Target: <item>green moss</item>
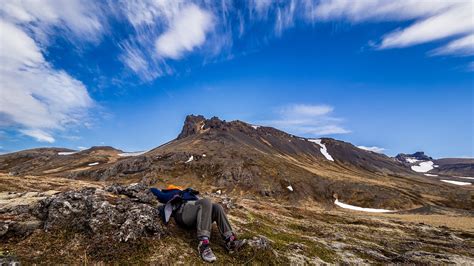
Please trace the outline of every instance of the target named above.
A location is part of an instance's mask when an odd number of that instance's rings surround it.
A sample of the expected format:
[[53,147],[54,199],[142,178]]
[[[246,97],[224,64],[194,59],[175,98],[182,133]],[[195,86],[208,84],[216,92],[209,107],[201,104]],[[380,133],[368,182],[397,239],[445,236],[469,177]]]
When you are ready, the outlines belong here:
[[272,245],[276,250],[284,252],[290,251],[288,245],[291,243],[299,243],[304,244],[306,248],[304,250],[305,255],[309,257],[317,257],[327,262],[332,263],[338,261],[338,257],[335,252],[327,248],[323,245],[319,243],[311,241],[302,237],[301,235],[288,232],[282,232],[278,231],[275,227],[264,224],[258,221],[255,221],[247,224],[247,229],[255,234],[259,234],[267,237],[273,241]]

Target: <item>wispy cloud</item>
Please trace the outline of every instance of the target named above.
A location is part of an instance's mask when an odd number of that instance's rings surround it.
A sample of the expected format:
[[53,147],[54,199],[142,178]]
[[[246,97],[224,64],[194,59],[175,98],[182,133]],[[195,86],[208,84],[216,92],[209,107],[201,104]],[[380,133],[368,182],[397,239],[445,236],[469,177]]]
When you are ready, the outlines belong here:
[[312,136],[329,135],[350,133],[351,132],[342,126],[343,119],[331,116],[334,109],[332,106],[324,105],[293,104],[280,108],[276,114],[277,118],[273,120],[260,121],[260,124],[271,126],[296,134],[308,136]]
[[380,49],[405,47],[430,42],[449,37],[453,37],[470,33],[474,31],[473,10],[474,7],[473,2],[469,1],[452,7],[441,12],[435,15],[423,18],[411,25],[403,29],[392,32],[384,37],[380,45]]
[[102,33],[103,29],[98,19],[91,10],[87,3],[72,1],[9,1],[2,4],[0,8],[0,31],[2,35],[0,43],[0,78],[1,82],[0,93],[0,115],[2,119],[1,126],[16,128],[23,134],[32,137],[41,142],[54,142],[54,131],[63,130],[72,125],[82,124],[88,111],[94,104],[84,84],[62,70],[54,68],[43,56],[49,38],[57,32],[63,32],[67,38],[76,38],[87,41],[96,41]]
[[371,147],[363,146],[356,146],[359,148],[365,150],[374,152],[378,153],[382,153],[387,149],[379,147],[375,146],[369,146]]
[[474,55],[474,34],[471,34],[464,37],[450,42],[446,45],[439,48],[431,52],[431,55],[450,55],[469,56]]
[[157,67],[154,63],[153,65],[154,59],[146,58],[145,51],[141,50],[139,45],[134,44],[130,41],[125,41],[120,47],[122,49],[122,53],[119,58],[124,65],[130,69],[135,73],[141,77],[145,81],[151,81],[155,79],[163,74],[163,67]]
[[[205,57],[231,57],[234,41],[249,38],[253,45],[262,45],[268,38],[279,37],[288,29],[299,23],[312,25],[316,23],[347,21],[353,24],[366,22],[377,23],[388,21],[403,22],[408,25],[387,32],[375,40],[366,40],[377,50],[400,48],[447,39],[450,43],[441,44],[440,48],[429,54],[436,55],[471,55],[472,51],[468,36],[474,32],[474,21],[472,17],[474,2],[469,0],[435,1],[402,0],[398,1],[378,0],[355,1],[349,0],[302,0],[280,1],[259,0],[245,1],[238,4],[230,1],[174,1],[170,0],[154,1],[137,1],[120,1],[118,5],[113,2],[108,2],[125,17],[135,30],[132,47],[122,46],[123,52],[122,60],[126,66],[144,80],[174,72],[166,60],[180,60],[190,53],[198,51]],[[259,27],[259,36],[250,35],[255,27]],[[142,54],[129,52],[138,49]],[[143,59],[149,60],[148,64],[144,63]],[[213,61],[206,58],[202,61]]]
[[213,14],[193,4],[184,7],[173,20],[167,30],[156,39],[156,48],[158,55],[165,58],[180,59],[185,52],[190,52],[204,43],[206,39],[206,34],[213,28]]
[[53,143],[55,140],[53,136],[43,130],[39,129],[21,129],[20,132],[35,139],[40,142],[44,142]]
[[[314,10],[311,17],[316,20],[321,19],[329,21],[337,19],[342,19],[357,23],[368,21],[382,22],[385,21],[415,21],[406,27],[397,29],[384,35],[377,46],[378,49],[401,48],[434,41],[450,37],[462,39],[465,36],[474,32],[474,20],[472,19],[474,6],[474,2],[469,0],[447,1],[427,1],[405,0],[397,1],[375,0],[360,1],[342,0],[331,0],[329,1],[322,1]],[[456,54],[464,51],[456,49],[451,49],[449,54]]]

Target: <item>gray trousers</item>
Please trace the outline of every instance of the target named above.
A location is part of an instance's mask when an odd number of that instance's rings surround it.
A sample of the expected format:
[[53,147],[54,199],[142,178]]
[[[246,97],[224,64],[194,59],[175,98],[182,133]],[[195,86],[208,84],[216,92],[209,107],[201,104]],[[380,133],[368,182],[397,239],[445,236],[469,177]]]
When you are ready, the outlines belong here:
[[212,222],[216,222],[222,237],[226,238],[231,236],[233,234],[232,229],[222,206],[214,203],[208,198],[204,198],[199,200],[186,202],[175,214],[175,219],[177,223],[183,226],[195,228],[197,229],[197,234],[198,238],[206,237],[210,239],[211,231]]

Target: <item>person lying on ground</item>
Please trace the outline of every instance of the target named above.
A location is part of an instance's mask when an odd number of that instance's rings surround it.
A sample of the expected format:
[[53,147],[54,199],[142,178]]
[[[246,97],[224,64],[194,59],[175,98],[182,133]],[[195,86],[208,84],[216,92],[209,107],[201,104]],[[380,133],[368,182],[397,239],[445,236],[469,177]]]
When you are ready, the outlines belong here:
[[160,213],[166,225],[169,221],[170,217],[173,216],[177,224],[183,227],[193,229],[197,229],[197,237],[199,241],[198,248],[199,255],[204,261],[209,262],[216,261],[216,257],[210,247],[211,228],[213,222],[216,222],[218,228],[221,235],[225,242],[225,247],[227,251],[231,253],[240,249],[246,242],[245,240],[237,240],[236,235],[231,226],[222,206],[213,202],[208,198],[198,199],[199,192],[190,188],[184,190],[180,187],[171,185],[166,189],[160,190],[156,188],[150,188],[151,192],[155,195],[160,202],[166,204],[160,208]]

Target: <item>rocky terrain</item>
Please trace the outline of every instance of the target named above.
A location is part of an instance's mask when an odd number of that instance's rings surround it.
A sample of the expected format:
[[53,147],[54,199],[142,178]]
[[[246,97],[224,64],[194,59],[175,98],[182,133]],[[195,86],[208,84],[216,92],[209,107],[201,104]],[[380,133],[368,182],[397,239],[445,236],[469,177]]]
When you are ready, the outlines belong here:
[[148,191],[150,186],[161,187],[172,184],[195,188],[225,206],[236,229],[242,237],[250,239],[250,245],[236,256],[226,255],[217,237],[215,250],[221,263],[263,263],[267,264],[302,263],[474,263],[474,190],[472,185],[448,183],[474,177],[470,159],[434,159],[422,153],[401,154],[394,158],[360,149],[349,143],[327,138],[317,139],[302,138],[268,127],[256,126],[240,121],[225,122],[217,118],[206,119],[201,116],[188,116],[178,138],[147,152],[128,153],[109,147],[96,147],[81,151],[56,148],[33,149],[0,156],[0,237],[4,245],[0,251],[0,260],[27,263],[144,263],[168,261],[190,263],[200,262],[195,253],[196,241],[191,233],[172,224],[162,225],[157,213],[158,204]]
[[[204,193],[216,202],[220,202],[226,208],[231,221],[239,235],[250,240],[250,245],[237,254],[228,255],[221,246],[216,227],[212,241],[220,263],[263,263],[268,264],[297,263],[435,263],[474,263],[474,215],[470,212],[438,207],[431,207],[398,214],[370,214],[326,208],[310,202],[291,203],[276,199],[265,199],[247,195],[236,197],[218,193]],[[0,237],[3,244],[0,251],[0,261],[5,262],[19,261],[26,264],[41,263],[53,264],[60,263],[159,263],[164,261],[190,263],[200,263],[195,251],[197,243],[192,232],[176,226],[173,221],[167,226],[163,225],[158,216],[155,199],[149,194],[148,187],[144,183],[99,185],[86,182],[71,188],[55,185],[69,182],[57,177],[50,181],[50,187],[36,188],[30,186],[32,180],[44,180],[45,177],[31,177],[27,180],[1,174],[2,183],[15,178],[20,188],[0,192]],[[54,190],[58,186],[62,190]]]

